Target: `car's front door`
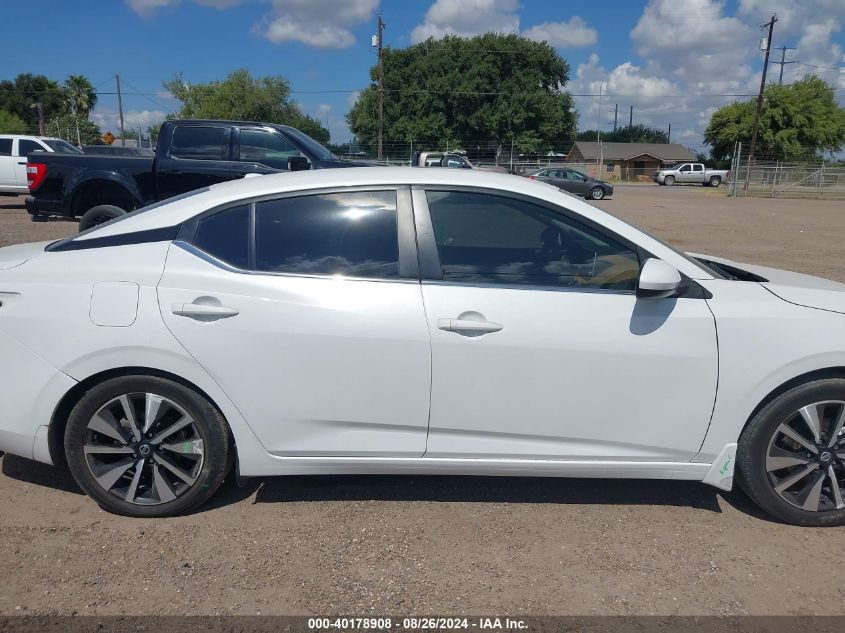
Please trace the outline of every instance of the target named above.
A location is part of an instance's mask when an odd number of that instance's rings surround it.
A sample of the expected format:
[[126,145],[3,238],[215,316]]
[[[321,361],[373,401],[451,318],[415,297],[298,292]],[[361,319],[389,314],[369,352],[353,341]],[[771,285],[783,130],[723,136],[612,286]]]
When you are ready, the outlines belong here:
[[432,386],[430,424],[426,457],[444,457],[643,461],[688,461],[697,453],[705,434],[714,402],[717,376],[717,349],[714,319],[703,298],[638,299],[634,292],[643,255],[605,232],[538,202],[500,193],[453,190],[414,190],[414,204],[420,247],[423,298],[432,336]]
[[688,164],[683,164],[680,168],[678,172],[678,182],[693,182],[694,178],[692,170],[692,165]]
[[364,191],[327,192],[284,197],[235,206],[202,216],[170,250],[158,291],[162,316],[170,331],[231,398],[267,450],[279,456],[391,456],[420,457],[424,452],[428,421],[430,388],[430,341],[416,268],[409,190],[378,188]]
[[585,195],[589,187],[586,176],[578,172],[571,170],[565,170],[566,177],[570,184],[568,190],[579,195]]

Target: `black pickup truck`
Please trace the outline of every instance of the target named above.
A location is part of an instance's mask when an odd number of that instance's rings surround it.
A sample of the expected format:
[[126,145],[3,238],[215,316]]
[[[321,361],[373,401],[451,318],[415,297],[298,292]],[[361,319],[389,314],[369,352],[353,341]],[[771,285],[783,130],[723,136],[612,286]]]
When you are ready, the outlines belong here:
[[26,207],[33,221],[46,221],[50,219],[80,219],[80,231],[154,202],[219,182],[241,178],[248,174],[266,174],[280,171],[362,166],[366,163],[341,160],[312,138],[292,127],[262,123],[207,120],[172,120],[162,124],[155,156],[129,156],[70,154],[38,152],[29,155],[27,167],[31,195],[26,198]]

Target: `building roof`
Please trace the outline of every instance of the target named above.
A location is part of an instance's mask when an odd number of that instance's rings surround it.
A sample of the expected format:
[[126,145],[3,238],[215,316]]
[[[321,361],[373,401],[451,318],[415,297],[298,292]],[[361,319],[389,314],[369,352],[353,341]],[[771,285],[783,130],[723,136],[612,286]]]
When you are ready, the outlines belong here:
[[[628,160],[646,154],[664,161],[694,161],[696,157],[690,150],[679,144],[645,143],[631,143],[601,142],[602,147],[601,155],[604,160]],[[574,145],[586,160],[597,160],[599,156],[599,142],[593,141],[578,141]]]

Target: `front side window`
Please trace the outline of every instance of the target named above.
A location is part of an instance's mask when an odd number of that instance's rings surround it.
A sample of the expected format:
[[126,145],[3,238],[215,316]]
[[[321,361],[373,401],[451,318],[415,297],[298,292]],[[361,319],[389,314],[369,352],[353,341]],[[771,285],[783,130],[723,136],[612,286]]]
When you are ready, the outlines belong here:
[[181,125],[176,127],[173,133],[170,154],[176,158],[194,160],[229,160],[229,142],[230,130],[226,127]]
[[683,165],[680,169],[681,172],[689,172],[690,170],[690,165]]
[[318,274],[384,278],[395,278],[399,276],[397,216],[397,200],[395,191],[378,191],[374,192],[349,192],[291,197],[257,203],[255,224],[256,238],[255,266],[258,271],[307,274]]
[[609,289],[625,291],[635,291],[639,270],[639,257],[632,250],[589,227],[544,207],[521,200],[492,194],[446,191],[428,191],[427,197],[443,279],[462,282]]
[[450,168],[470,168],[466,161],[462,158],[458,156],[447,156],[446,166]]
[[20,139],[18,142],[18,155],[22,157],[26,157],[30,153],[36,151],[45,151],[45,148],[40,144],[34,141],[26,139]]
[[568,180],[579,182],[583,182],[587,178],[579,172],[571,170],[566,171]]
[[240,133],[239,148],[239,160],[243,162],[258,163],[277,169],[288,169],[288,159],[292,156],[298,156],[302,155],[294,146],[280,135],[269,131],[252,129],[242,129]]

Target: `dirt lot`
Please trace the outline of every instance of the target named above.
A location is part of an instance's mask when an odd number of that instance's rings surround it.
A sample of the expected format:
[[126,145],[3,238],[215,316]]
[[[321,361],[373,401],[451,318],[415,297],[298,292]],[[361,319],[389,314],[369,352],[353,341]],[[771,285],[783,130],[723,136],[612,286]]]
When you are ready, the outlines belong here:
[[[572,614],[845,614],[845,529],[814,530],[781,525],[760,515],[740,493],[725,494],[704,485],[682,482],[606,481],[462,477],[307,477],[253,481],[244,489],[228,483],[212,503],[189,517],[153,521],[125,519],[104,513],[79,492],[68,476],[51,468],[6,455],[0,478],[0,553],[6,580],[0,587],[0,614],[67,613],[90,614],[453,614],[457,613]],[[721,191],[689,187],[619,186],[614,199],[598,203],[600,207],[647,228],[683,248],[845,280],[845,204],[838,202],[726,199]],[[73,224],[29,224],[21,207],[0,198],[0,244],[55,238],[76,230]]]

